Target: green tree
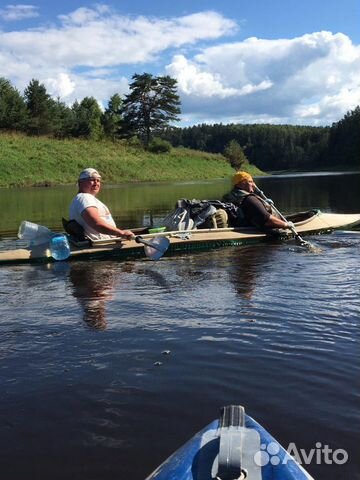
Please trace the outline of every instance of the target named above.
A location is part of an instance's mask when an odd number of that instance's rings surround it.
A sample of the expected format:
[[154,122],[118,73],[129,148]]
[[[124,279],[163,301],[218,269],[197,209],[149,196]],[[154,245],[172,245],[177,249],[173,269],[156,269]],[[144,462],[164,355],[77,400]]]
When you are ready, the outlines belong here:
[[10,81],[4,78],[0,77],[0,129],[6,129],[21,130],[25,128],[27,117],[27,112],[24,100],[18,90],[11,85]]
[[32,79],[28,86],[24,91],[24,95],[29,117],[27,128],[28,133],[35,135],[47,134],[52,132],[52,111],[54,107],[54,101],[47,92],[45,86],[35,79]]
[[157,137],[153,137],[151,141],[149,143],[147,148],[149,152],[156,153],[165,153],[170,152],[172,147],[171,143],[166,140]]
[[233,168],[237,170],[243,168],[244,164],[248,164],[248,160],[242,148],[239,143],[235,140],[230,140],[230,142],[226,145],[223,153],[226,158],[228,158],[230,163]]
[[107,107],[105,110],[103,117],[103,123],[104,131],[105,135],[109,137],[113,140],[119,137],[121,133],[122,121],[122,106],[123,102],[119,94],[114,94],[110,99]]
[[71,137],[73,132],[74,124],[74,111],[58,98],[54,103],[53,107],[52,122],[53,133],[54,137],[61,139]]
[[360,106],[358,106],[353,110],[346,113],[343,119],[338,122],[333,124],[330,130],[329,143],[329,150],[328,155],[332,164],[336,165],[338,164],[359,165],[360,161]]
[[103,114],[96,99],[93,97],[85,97],[80,103],[75,101],[72,107],[72,109],[74,116],[74,122],[73,135],[76,137],[80,137],[97,140],[103,136],[104,132],[102,124],[102,118]]
[[126,136],[137,134],[147,146],[153,134],[162,132],[160,131],[168,126],[170,122],[179,120],[178,116],[181,112],[179,107],[180,101],[177,91],[177,81],[169,76],[165,76],[153,77],[151,74],[145,73],[141,75],[136,74],[132,77],[133,81],[129,86],[130,92],[126,97],[123,103],[123,111],[124,127],[123,131]]
[[[247,160],[264,171],[298,168],[308,168],[326,163],[326,149],[329,127],[310,127],[300,126],[256,124],[252,125],[234,124],[223,125],[219,124],[211,125],[203,124],[181,129],[177,132],[177,137],[181,139],[181,144],[185,147],[204,150],[214,153],[222,153],[231,140],[236,140],[246,153]],[[170,136],[165,134],[163,138],[173,141]]]

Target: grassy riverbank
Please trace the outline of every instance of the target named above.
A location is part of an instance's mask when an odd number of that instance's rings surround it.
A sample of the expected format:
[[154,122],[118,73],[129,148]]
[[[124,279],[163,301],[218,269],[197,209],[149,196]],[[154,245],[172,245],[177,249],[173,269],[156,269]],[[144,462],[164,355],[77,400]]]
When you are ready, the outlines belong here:
[[[30,137],[18,134],[8,134],[0,133],[0,187],[35,186],[73,184],[82,169],[90,166],[97,169],[101,172],[106,183],[119,183],[157,181],[206,180],[229,177],[235,172],[222,155],[211,154],[183,148],[173,149],[169,153],[155,154],[148,152],[137,146],[131,146],[125,142],[95,141],[73,139],[69,140],[58,140],[41,137]],[[248,169],[253,175],[263,174],[255,166]]]

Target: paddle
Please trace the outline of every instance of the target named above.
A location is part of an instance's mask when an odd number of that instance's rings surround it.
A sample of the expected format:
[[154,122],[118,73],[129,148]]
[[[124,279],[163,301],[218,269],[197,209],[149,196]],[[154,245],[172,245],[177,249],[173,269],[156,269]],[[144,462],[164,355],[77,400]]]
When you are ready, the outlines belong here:
[[[288,223],[288,221],[275,206],[272,200],[268,199],[262,190],[260,190],[255,184],[255,193],[268,203],[283,221]],[[310,249],[315,249],[315,248],[311,243],[304,240],[299,234],[296,230],[294,226],[293,225],[288,227],[292,232],[296,240],[299,244],[301,246],[306,247]]]
[[164,236],[162,237],[158,236],[150,240],[145,240],[139,235],[134,237],[135,241],[144,245],[144,249],[146,256],[153,260],[157,260],[161,258],[168,248],[170,243],[169,239]]
[[[140,235],[135,236],[135,235],[130,238],[128,236],[127,240],[133,240],[137,243],[143,244],[146,256],[153,260],[157,260],[161,258],[168,248],[171,240],[164,236],[157,236],[146,240]],[[110,245],[119,242],[121,242],[125,239],[121,237],[113,238],[108,239],[92,240],[91,242],[92,246],[97,246]]]

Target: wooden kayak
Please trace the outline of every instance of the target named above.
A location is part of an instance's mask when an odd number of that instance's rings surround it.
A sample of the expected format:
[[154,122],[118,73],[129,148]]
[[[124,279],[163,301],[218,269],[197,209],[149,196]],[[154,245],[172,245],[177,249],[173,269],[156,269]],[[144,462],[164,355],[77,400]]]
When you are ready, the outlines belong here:
[[146,480],[210,480],[214,479],[227,480],[309,480],[313,478],[305,470],[263,427],[247,414],[242,406],[232,406],[223,407],[219,420],[214,421],[193,437],[173,454],[150,475]]
[[[272,236],[251,227],[243,227],[241,228],[223,228],[201,229],[186,231],[167,231],[160,233],[149,233],[147,228],[135,229],[142,238],[150,240],[159,236],[166,236],[171,241],[166,254],[191,251],[211,249],[228,246],[235,246],[264,241]],[[338,229],[350,229],[360,225],[360,213],[349,214],[324,213],[319,210],[312,210],[305,212],[301,212],[287,217],[290,221],[294,222],[297,232],[302,235],[311,235],[329,233]],[[145,256],[143,245],[133,241],[122,241],[117,240],[75,242],[71,242],[71,252],[69,260],[91,258],[105,258],[114,257],[120,259]],[[0,251],[0,264],[39,262],[51,262],[55,260],[50,256],[49,245],[45,244],[4,251]],[[281,238],[288,239],[292,237],[291,231],[282,231]]]

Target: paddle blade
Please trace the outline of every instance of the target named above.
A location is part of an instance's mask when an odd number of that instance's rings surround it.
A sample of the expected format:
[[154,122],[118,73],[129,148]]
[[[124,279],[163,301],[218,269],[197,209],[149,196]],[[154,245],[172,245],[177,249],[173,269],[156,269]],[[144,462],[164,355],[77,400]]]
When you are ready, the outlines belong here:
[[320,247],[316,246],[313,244],[309,242],[302,239],[301,238],[301,243],[300,241],[299,245],[307,249],[309,252],[314,253],[318,253],[322,252],[322,249]]
[[144,249],[146,256],[150,258],[152,260],[156,260],[160,259],[167,250],[169,246],[170,242],[168,238],[159,236],[154,238],[150,240],[146,240],[146,244],[144,245]]
[[321,249],[320,248],[305,240],[299,235],[295,229],[296,228],[293,228],[291,229],[294,234],[295,239],[299,246],[306,248],[308,250],[313,253],[317,253],[321,252]]

